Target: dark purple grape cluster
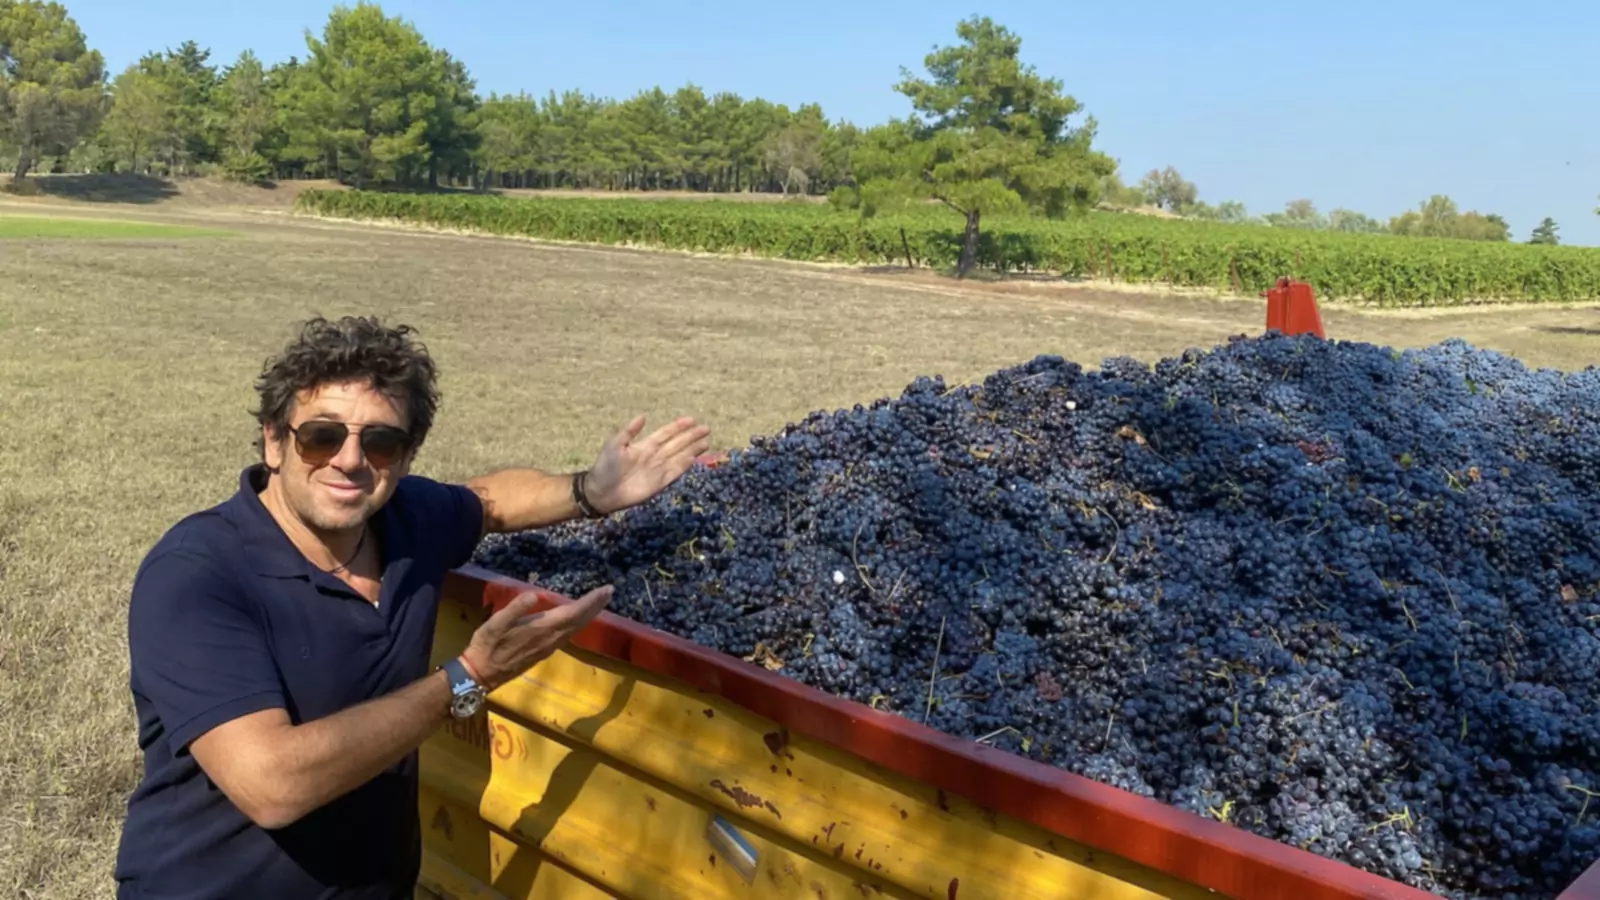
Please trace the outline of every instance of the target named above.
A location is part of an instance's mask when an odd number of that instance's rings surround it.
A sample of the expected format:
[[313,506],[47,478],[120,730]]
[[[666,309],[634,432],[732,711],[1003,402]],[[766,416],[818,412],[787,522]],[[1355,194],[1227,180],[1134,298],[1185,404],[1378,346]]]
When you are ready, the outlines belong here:
[[828,691],[1450,897],[1551,898],[1600,856],[1600,710],[1600,371],[1531,370],[1514,360],[1455,341],[1416,351],[1270,334],[1146,365],[1120,357],[1093,371],[1047,355],[965,387],[920,377],[899,397],[805,418],[711,469],[697,468],[652,503],[606,519],[484,541],[480,564],[572,595],[612,582],[616,612]]

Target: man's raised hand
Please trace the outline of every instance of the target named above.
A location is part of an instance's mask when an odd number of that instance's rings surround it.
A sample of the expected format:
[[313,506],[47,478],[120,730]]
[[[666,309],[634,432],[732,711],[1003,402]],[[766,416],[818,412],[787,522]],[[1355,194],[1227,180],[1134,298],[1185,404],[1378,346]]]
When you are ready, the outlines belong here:
[[519,676],[529,668],[551,655],[604,610],[611,600],[615,588],[608,585],[590,592],[577,599],[541,612],[531,612],[537,604],[537,595],[531,592],[520,595],[488,619],[474,634],[463,655],[489,692]]
[[584,488],[589,501],[602,513],[612,513],[647,501],[670,485],[692,466],[695,460],[709,449],[710,427],[696,424],[692,417],[683,417],[661,427],[643,439],[637,439],[645,423],[644,416],[639,416],[606,441],[595,464],[586,477]]

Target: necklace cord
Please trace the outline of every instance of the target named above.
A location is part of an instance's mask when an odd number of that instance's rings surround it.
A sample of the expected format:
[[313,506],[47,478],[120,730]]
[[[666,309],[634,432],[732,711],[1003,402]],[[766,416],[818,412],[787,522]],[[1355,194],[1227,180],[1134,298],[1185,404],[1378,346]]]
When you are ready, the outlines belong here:
[[329,574],[335,574],[346,569],[351,565],[362,550],[369,529],[364,526],[362,535],[355,549],[350,556],[348,560],[332,569],[322,569]]

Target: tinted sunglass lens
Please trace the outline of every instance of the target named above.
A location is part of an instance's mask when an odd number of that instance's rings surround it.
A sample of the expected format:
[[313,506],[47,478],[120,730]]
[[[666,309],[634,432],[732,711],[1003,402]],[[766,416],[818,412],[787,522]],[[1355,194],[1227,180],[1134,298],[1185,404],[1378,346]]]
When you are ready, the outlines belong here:
[[388,466],[404,451],[409,442],[409,435],[398,429],[380,426],[365,429],[362,434],[362,450],[373,464],[380,467]]
[[309,422],[300,426],[295,432],[302,455],[320,458],[330,458],[338,453],[347,438],[348,430],[344,423],[332,422]]

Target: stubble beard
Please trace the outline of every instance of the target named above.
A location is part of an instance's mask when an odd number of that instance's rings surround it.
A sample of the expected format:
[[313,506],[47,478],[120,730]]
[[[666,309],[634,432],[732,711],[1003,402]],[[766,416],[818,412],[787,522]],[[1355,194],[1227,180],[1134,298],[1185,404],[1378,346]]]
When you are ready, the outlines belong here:
[[317,496],[322,493],[321,488],[313,484],[291,486],[286,484],[284,494],[293,512],[308,526],[324,536],[358,532],[375,511],[374,498],[365,495],[358,503],[338,503],[325,495]]

